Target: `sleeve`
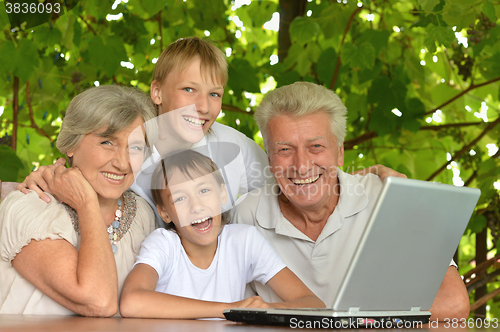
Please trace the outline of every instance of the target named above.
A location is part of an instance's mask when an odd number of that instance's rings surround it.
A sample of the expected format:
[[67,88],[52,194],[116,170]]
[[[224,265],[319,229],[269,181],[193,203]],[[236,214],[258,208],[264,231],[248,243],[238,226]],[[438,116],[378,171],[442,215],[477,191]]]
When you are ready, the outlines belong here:
[[255,281],[265,284],[286,266],[267,240],[258,231],[255,227],[250,226],[247,233],[247,248],[246,252],[250,259],[250,268],[247,274],[247,283]]
[[55,240],[64,239],[76,247],[78,238],[69,215],[63,205],[57,201],[52,197],[51,202],[47,203],[39,199],[38,195],[33,191],[26,195],[18,191],[14,191],[7,196],[0,206],[0,252],[1,256],[4,261],[11,262],[24,246],[28,245],[33,240],[38,241],[48,239]]
[[259,145],[252,140],[244,136],[245,140],[245,149],[242,151],[244,160],[247,179],[248,185],[248,191],[263,187],[266,183],[272,183],[273,177],[269,169],[269,165],[268,158],[266,154]]
[[169,268],[173,265],[172,258],[173,260],[172,249],[169,243],[169,239],[164,232],[169,232],[163,229],[158,229],[151,233],[143,242],[138,256],[135,265],[140,264],[146,264],[152,267],[158,273],[159,279],[169,274]]
[[240,197],[233,208],[229,210],[230,216],[230,222],[233,224],[242,224],[255,225],[255,221],[256,219],[255,215],[259,199],[259,196],[255,195],[252,193],[248,193],[247,195]]

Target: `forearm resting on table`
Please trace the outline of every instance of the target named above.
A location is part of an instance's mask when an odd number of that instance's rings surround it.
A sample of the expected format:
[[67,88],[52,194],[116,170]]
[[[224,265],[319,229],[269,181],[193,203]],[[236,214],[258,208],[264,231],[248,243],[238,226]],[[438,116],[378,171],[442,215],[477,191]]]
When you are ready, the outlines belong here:
[[144,318],[192,319],[205,318],[224,318],[222,311],[234,306],[227,303],[204,301],[181,297],[150,290],[140,290],[136,290],[127,292],[122,292],[122,296],[120,302],[120,312],[123,317]]

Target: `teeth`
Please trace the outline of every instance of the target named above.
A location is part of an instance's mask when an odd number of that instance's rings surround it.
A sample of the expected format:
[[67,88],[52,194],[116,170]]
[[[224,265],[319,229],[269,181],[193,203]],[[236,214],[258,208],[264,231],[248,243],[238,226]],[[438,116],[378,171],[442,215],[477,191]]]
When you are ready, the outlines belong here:
[[109,173],[103,172],[102,173],[103,175],[108,178],[115,180],[121,180],[125,177],[124,173],[123,175],[117,175]]
[[192,224],[198,224],[203,222],[209,219],[209,217],[207,217],[202,219],[194,221],[190,224],[194,225]]
[[291,179],[291,181],[295,184],[300,185],[309,184],[314,182],[318,180],[319,176],[318,174],[317,176],[312,178],[306,179],[300,179],[302,180],[296,179]]
[[202,120],[190,117],[184,116],[184,120],[191,124],[196,126],[200,126],[200,127],[204,125],[206,121],[207,120]]

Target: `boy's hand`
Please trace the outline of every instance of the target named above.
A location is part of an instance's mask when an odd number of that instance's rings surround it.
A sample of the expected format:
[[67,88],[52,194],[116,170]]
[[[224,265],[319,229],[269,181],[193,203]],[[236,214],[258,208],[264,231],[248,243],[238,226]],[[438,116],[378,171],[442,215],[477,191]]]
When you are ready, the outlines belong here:
[[52,194],[48,187],[47,183],[43,177],[44,170],[49,170],[53,173],[58,166],[65,166],[66,160],[61,157],[53,165],[45,166],[41,166],[35,171],[28,175],[25,180],[15,188],[25,194],[29,193],[28,189],[35,191],[41,199],[48,203],[51,199],[45,192]]
[[263,301],[263,299],[259,296],[253,296],[238,302],[234,303],[237,307],[238,308],[271,308],[271,305],[268,303]]

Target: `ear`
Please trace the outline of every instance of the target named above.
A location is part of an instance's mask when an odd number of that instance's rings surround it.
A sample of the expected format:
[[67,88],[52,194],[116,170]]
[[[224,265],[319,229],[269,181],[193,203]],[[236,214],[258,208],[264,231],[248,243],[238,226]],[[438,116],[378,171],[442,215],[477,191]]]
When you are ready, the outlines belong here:
[[72,158],[74,154],[74,151],[70,151],[66,153],[67,157]]
[[161,94],[161,83],[156,80],[155,80],[151,83],[150,90],[150,94],[153,101],[156,105],[160,105],[162,103]]
[[156,206],[158,213],[163,221],[166,223],[168,223],[172,222],[172,221],[168,213],[164,207],[157,205]]
[[226,189],[225,184],[221,184],[221,201],[222,205],[226,204],[228,197],[227,198],[227,193]]
[[344,148],[343,144],[342,144],[339,150],[338,161],[337,163],[339,167],[343,166],[344,164]]

